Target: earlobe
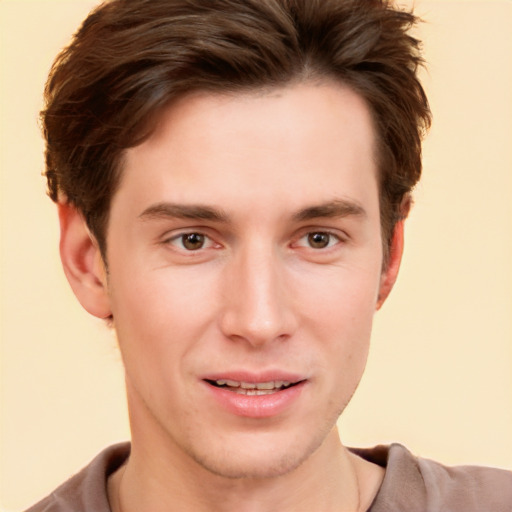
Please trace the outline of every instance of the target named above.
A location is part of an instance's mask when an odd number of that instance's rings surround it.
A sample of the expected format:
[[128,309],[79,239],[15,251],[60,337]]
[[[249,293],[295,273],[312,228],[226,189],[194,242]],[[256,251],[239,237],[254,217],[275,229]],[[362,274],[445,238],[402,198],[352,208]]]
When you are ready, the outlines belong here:
[[58,207],[60,224],[60,254],[65,274],[75,295],[83,307],[91,314],[99,318],[109,318],[111,314],[110,304],[106,282],[106,273],[100,251],[96,241],[91,235],[81,214],[69,203],[59,203]]
[[380,309],[390,293],[398,276],[404,245],[404,220],[400,220],[395,226],[391,243],[389,249],[389,255],[387,264],[382,272],[381,277],[379,292],[376,308],[378,310]]

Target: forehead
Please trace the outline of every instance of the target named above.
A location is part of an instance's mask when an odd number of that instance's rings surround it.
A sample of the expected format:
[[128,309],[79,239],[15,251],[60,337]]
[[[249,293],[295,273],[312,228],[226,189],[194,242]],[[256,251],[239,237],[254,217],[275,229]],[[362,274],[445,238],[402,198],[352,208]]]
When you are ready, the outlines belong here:
[[362,199],[375,191],[376,169],[374,154],[374,131],[370,113],[364,100],[349,88],[335,83],[306,83],[262,91],[227,94],[195,93],[182,97],[164,111],[153,134],[142,144],[126,151],[121,184],[116,197],[128,193],[141,202],[165,201],[172,197],[173,201],[209,203],[213,201],[240,206],[251,204],[253,208],[271,201],[300,208],[306,200],[311,203],[333,199],[348,193]]
[[[350,126],[351,138],[365,145],[369,142],[373,146],[374,130],[370,111],[365,100],[348,86],[334,81],[308,82],[285,86],[229,93],[217,93],[198,91],[180,97],[161,113],[152,136],[134,150],[141,154],[146,150],[152,150],[159,145],[174,140],[176,145],[185,142],[208,142],[207,137],[215,144],[227,142],[230,136],[248,135],[255,145],[268,142],[271,136],[277,145],[293,140],[298,143],[303,139],[312,142],[311,135],[317,134],[316,142],[320,150],[322,145],[320,139],[326,144],[332,142],[338,145],[347,139],[347,127]],[[197,140],[193,141],[189,138],[190,132],[195,132]]]

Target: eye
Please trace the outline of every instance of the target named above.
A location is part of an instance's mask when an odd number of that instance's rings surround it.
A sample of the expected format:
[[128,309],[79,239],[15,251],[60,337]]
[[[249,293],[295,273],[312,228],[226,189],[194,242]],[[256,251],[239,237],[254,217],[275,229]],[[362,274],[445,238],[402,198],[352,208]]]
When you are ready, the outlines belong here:
[[299,239],[298,245],[306,246],[315,249],[325,249],[333,246],[340,242],[340,238],[334,234],[327,232],[317,231],[308,233]]
[[180,239],[182,246],[188,250],[197,250],[203,248],[205,241],[205,236],[201,234],[197,233],[190,233],[188,234],[181,235]]
[[214,243],[209,237],[201,233],[195,232],[190,232],[186,233],[182,233],[171,238],[167,242],[176,247],[183,250],[188,251],[196,251],[207,248],[212,247]]

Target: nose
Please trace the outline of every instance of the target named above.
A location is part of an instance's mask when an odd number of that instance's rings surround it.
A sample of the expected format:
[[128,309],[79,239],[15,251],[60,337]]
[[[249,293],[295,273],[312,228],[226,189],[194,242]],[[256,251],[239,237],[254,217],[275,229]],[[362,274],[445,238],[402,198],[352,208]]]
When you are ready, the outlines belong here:
[[268,247],[264,244],[259,244],[263,246],[249,248],[245,251],[241,251],[225,268],[223,291],[223,307],[220,322],[220,327],[224,335],[233,340],[244,341],[254,347],[261,347],[269,343],[290,338],[297,328],[297,318],[293,302],[293,294],[286,276],[283,259],[272,247]]

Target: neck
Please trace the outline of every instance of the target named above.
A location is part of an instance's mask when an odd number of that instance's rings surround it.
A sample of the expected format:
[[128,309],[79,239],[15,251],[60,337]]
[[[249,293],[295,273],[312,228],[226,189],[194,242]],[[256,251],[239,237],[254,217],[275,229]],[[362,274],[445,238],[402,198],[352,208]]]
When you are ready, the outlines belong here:
[[359,512],[367,509],[377,491],[383,476],[383,471],[359,459],[343,447],[339,440],[337,432],[334,428],[319,449],[300,466],[287,474],[272,478],[225,478],[211,473],[192,460],[186,465],[174,454],[169,458],[160,452],[140,450],[135,440],[132,446],[132,452],[127,463],[109,479],[109,498],[113,512],[162,512],[172,510],[200,512],[229,512],[233,511],[258,512],[310,510]]
[[325,512],[359,512],[367,510],[378,489],[383,476],[383,470],[351,454],[340,442],[336,426],[323,435],[316,435],[317,443],[308,442],[300,428],[277,428],[269,422],[259,431],[252,426],[247,436],[239,424],[236,430],[230,422],[224,429],[216,428],[214,437],[203,427],[187,434],[204,435],[193,442],[183,436],[184,428],[175,431],[182,436],[175,439],[175,432],[167,429],[149,411],[136,392],[128,393],[132,446],[129,460],[109,480],[108,489],[112,512],[166,512],[173,510],[188,512],[288,512],[300,510],[321,510]]

